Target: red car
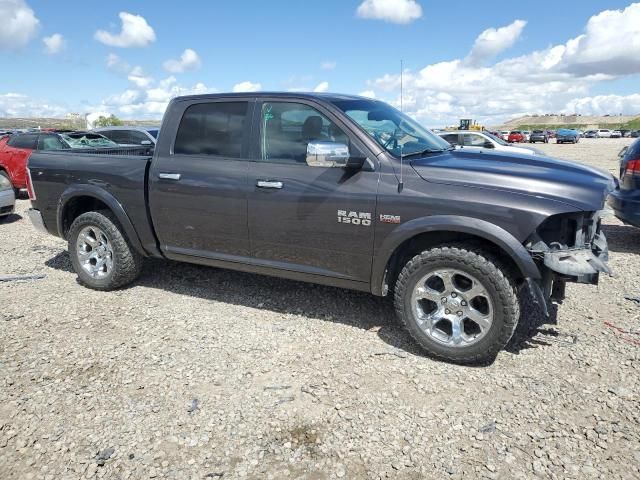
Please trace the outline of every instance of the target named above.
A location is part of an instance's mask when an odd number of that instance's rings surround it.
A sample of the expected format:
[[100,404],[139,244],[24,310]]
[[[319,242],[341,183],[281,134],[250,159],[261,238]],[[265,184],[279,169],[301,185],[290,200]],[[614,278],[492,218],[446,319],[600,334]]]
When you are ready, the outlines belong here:
[[5,136],[0,139],[0,174],[7,177],[16,191],[20,189],[26,188],[26,167],[28,159],[32,152],[36,148],[38,137],[38,133],[33,134],[21,134],[10,136]]
[[521,143],[526,141],[526,138],[524,134],[520,131],[511,131],[509,134],[507,141],[510,143]]

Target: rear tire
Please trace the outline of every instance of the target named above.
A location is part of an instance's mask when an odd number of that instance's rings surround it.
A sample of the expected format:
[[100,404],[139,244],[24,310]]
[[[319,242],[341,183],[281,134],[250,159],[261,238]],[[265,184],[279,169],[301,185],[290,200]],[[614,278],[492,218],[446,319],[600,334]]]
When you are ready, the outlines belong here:
[[91,289],[107,291],[119,288],[132,282],[139,276],[143,262],[143,257],[132,247],[123,233],[119,223],[113,213],[107,210],[102,210],[85,213],[77,217],[72,224],[68,236],[68,249],[74,269],[78,276],[79,283]]
[[507,270],[489,253],[463,245],[438,247],[425,251],[411,259],[403,268],[396,282],[394,298],[395,308],[400,321],[412,337],[427,353],[436,358],[457,363],[470,364],[485,363],[493,360],[498,353],[509,341],[518,324],[519,308],[517,289]]

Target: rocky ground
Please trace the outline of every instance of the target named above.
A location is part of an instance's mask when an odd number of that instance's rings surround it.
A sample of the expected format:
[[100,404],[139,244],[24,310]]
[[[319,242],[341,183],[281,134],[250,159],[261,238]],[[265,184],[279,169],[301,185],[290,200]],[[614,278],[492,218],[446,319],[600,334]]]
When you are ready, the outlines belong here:
[[[550,324],[524,326],[516,340],[490,365],[475,368],[447,364],[424,357],[396,323],[390,302],[366,294],[234,272],[173,263],[149,262],[141,279],[130,288],[110,293],[93,292],[77,284],[62,240],[35,232],[24,216],[28,201],[19,201],[16,215],[0,225],[0,275],[46,275],[30,281],[0,283],[0,479],[146,478],[361,479],[484,478],[640,478],[640,303],[624,298],[640,295],[640,232],[608,216],[606,226],[615,278],[602,278],[600,286],[569,285],[567,298]],[[617,171],[616,152],[629,141],[601,139],[570,145],[538,145],[549,153]]]

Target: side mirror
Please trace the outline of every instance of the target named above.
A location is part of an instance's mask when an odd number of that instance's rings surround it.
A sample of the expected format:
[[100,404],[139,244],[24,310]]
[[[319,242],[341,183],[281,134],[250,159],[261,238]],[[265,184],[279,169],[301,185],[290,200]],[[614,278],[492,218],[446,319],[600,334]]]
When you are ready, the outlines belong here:
[[488,148],[491,149],[495,148],[495,146],[492,142],[488,141],[487,140],[484,144],[484,148]]
[[149,140],[144,140],[140,142],[140,145],[147,146],[153,145],[151,144],[153,143]]
[[320,167],[339,167],[360,169],[364,165],[365,157],[352,157],[349,152],[349,147],[345,144],[327,141],[312,141],[307,144],[306,162],[309,166]]

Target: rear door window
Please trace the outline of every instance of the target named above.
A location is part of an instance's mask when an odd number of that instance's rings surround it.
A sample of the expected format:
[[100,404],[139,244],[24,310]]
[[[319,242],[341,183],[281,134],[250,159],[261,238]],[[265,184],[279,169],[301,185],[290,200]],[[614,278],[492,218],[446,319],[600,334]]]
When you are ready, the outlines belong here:
[[442,138],[449,143],[453,145],[459,145],[459,141],[458,134],[445,134],[447,135],[442,135]]
[[486,141],[485,138],[480,135],[476,134],[463,134],[463,145],[466,146],[483,147]]
[[193,155],[216,156],[232,158],[241,158],[246,138],[246,129],[248,102],[216,102],[196,104],[187,108],[179,125],[174,146],[173,153],[181,155]]
[[38,142],[38,150],[46,151],[53,150],[60,150],[65,148],[63,142],[55,135],[40,135]]
[[38,134],[24,134],[20,135],[15,135],[11,137],[7,144],[13,148],[28,149],[36,149]]

